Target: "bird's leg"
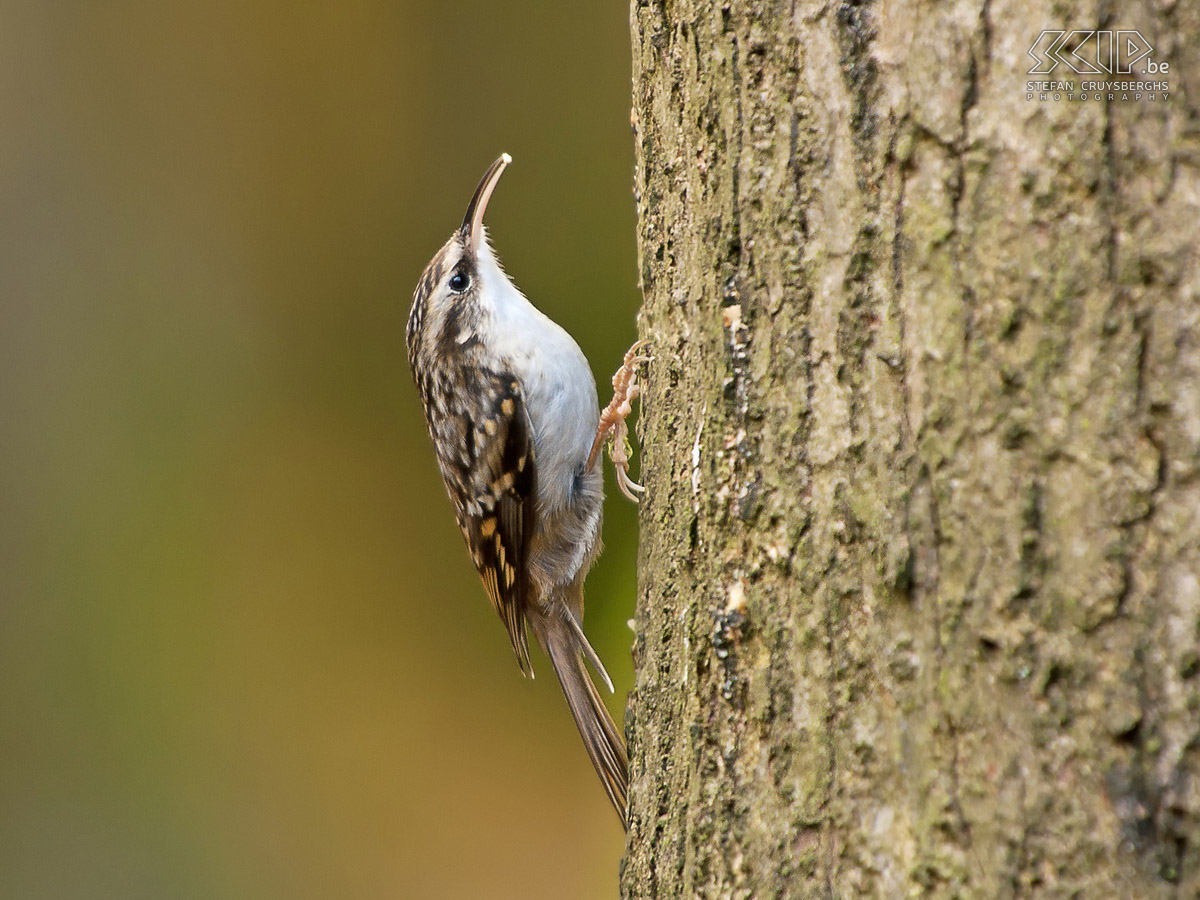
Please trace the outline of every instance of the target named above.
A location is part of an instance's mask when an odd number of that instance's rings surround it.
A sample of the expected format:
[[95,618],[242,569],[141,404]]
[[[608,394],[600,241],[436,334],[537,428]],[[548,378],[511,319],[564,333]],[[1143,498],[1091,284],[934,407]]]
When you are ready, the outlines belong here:
[[618,485],[623,494],[635,503],[639,502],[637,495],[645,489],[628,477],[629,449],[627,417],[632,412],[632,402],[640,396],[640,385],[637,379],[637,367],[648,362],[653,358],[639,353],[649,342],[641,339],[633,345],[625,355],[621,366],[613,377],[612,382],[614,391],[613,398],[601,413],[597,432],[588,459],[586,468],[589,472],[595,464],[605,440],[610,440],[609,454],[615,468]]

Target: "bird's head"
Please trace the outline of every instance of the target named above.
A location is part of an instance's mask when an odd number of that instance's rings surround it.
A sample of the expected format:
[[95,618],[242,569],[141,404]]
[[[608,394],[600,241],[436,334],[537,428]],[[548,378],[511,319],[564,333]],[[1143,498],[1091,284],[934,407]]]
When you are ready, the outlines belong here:
[[433,332],[449,336],[449,329],[457,324],[474,309],[488,305],[489,299],[511,285],[489,246],[483,219],[490,198],[504,170],[512,159],[506,152],[493,162],[481,179],[468,205],[462,224],[428,264],[416,289],[408,329],[410,352],[425,333]]

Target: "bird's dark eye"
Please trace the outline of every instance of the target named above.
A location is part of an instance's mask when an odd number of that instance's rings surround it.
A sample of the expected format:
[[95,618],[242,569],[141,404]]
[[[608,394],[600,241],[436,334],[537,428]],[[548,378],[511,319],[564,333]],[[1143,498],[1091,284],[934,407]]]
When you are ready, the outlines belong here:
[[457,293],[461,293],[467,290],[470,285],[470,277],[465,273],[460,271],[454,273],[448,281],[448,285],[451,291]]

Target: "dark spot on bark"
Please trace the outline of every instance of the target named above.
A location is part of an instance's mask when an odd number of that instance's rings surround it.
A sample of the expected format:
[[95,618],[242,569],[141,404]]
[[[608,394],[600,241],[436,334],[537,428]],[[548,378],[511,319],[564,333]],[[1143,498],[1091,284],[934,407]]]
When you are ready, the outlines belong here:
[[872,158],[872,142],[877,132],[877,125],[874,111],[877,89],[878,69],[870,54],[870,45],[876,34],[869,20],[870,0],[850,0],[839,5],[835,13],[836,29],[840,52],[841,74],[852,99],[851,126],[860,162]]

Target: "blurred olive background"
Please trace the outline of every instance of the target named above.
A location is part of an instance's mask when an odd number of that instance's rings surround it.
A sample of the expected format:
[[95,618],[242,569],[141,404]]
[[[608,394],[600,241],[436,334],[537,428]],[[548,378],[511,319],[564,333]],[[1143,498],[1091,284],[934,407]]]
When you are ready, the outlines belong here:
[[[583,752],[544,656],[534,682],[523,680],[453,525],[407,368],[402,337],[412,289],[424,265],[458,224],[480,173],[503,150],[515,156],[488,213],[497,248],[519,287],[579,340],[603,388],[635,332],[636,288],[626,5],[356,0],[337,4],[132,2],[92,4],[39,0],[5,4],[0,14],[0,898],[612,898],[623,836]],[[629,685],[636,518],[610,486],[605,552],[589,581],[588,629],[618,684],[617,715]]]

